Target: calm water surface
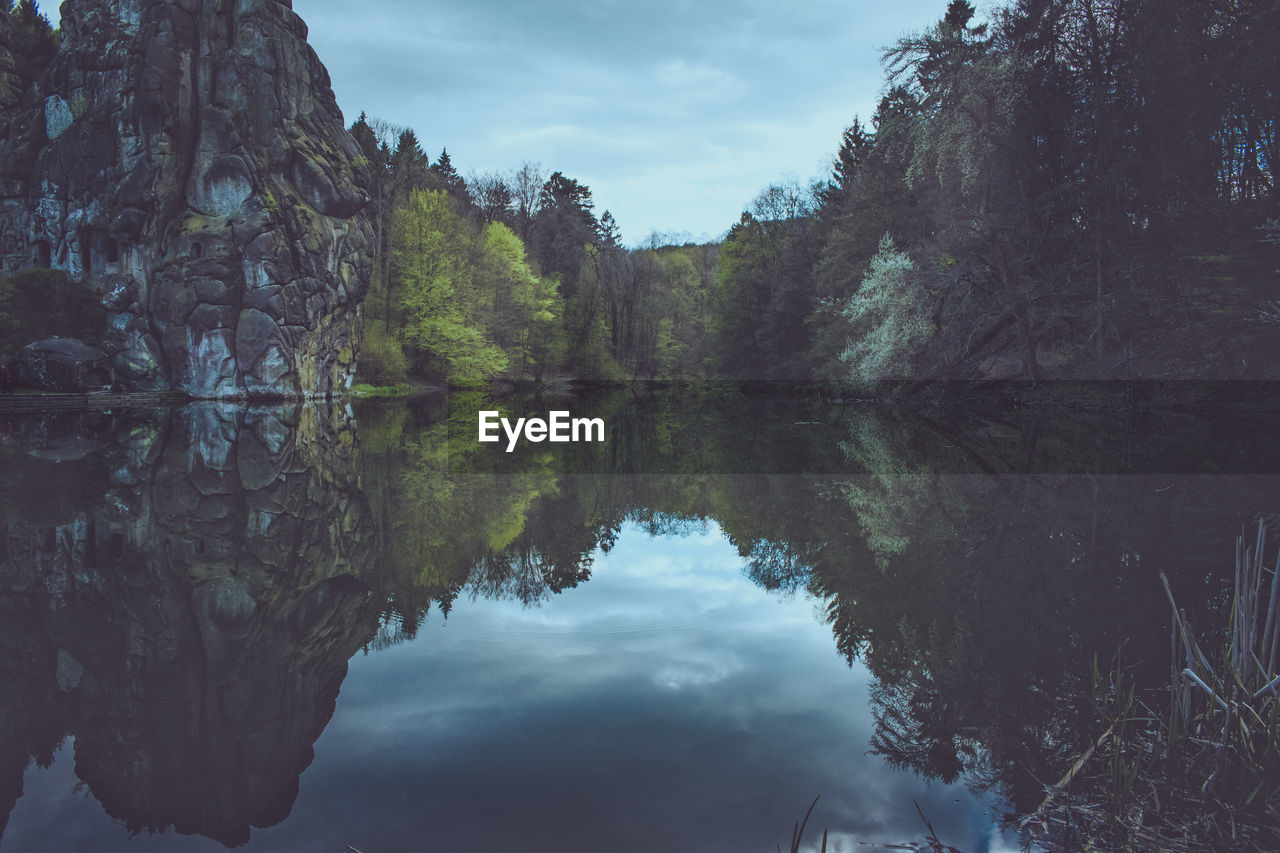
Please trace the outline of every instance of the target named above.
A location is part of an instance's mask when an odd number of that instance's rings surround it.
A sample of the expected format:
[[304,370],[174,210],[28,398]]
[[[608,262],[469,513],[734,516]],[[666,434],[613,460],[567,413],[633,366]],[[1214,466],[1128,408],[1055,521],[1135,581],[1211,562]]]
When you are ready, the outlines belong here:
[[[1253,434],[1205,472],[1183,461],[1164,472],[1141,452],[1142,424],[1101,428],[973,423],[969,416],[925,419],[817,402],[747,400],[621,399],[592,400],[614,429],[605,445],[482,456],[467,431],[478,402],[464,397],[364,409],[197,406],[161,411],[10,419],[3,447],[6,537],[0,591],[5,676],[0,697],[0,850],[343,850],[770,850],[821,793],[811,824],[849,850],[857,843],[923,844],[919,805],[942,840],[968,852],[1018,848],[1001,817],[1028,811],[1096,731],[1088,664],[1117,652],[1156,686],[1167,667],[1168,624],[1152,581],[1162,567],[1194,610],[1221,600],[1233,535],[1243,521],[1276,510],[1276,477],[1243,470]],[[1187,435],[1233,429],[1191,423]]]

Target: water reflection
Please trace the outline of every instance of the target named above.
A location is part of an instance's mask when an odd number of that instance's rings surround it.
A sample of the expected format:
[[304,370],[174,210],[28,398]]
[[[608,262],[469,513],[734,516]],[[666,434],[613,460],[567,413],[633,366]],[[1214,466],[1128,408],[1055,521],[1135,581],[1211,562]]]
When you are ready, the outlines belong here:
[[[26,765],[48,766],[63,738],[74,738],[75,771],[105,812],[131,832],[163,829],[271,849],[352,843],[369,853],[408,846],[429,831],[444,850],[513,842],[509,834],[591,846],[631,825],[638,848],[741,849],[780,840],[815,792],[824,796],[815,818],[850,840],[904,842],[923,835],[912,801],[925,803],[945,840],[973,849],[989,842],[989,803],[958,788],[923,788],[922,778],[992,790],[1025,811],[1099,729],[1088,671],[1117,652],[1151,685],[1167,675],[1168,628],[1155,571],[1170,572],[1180,601],[1222,604],[1231,540],[1244,518],[1276,510],[1273,476],[1205,476],[1184,451],[1170,472],[1153,471],[1152,457],[1099,442],[1096,427],[985,419],[951,408],[906,413],[805,396],[612,395],[589,401],[615,429],[607,445],[490,454],[472,438],[479,400],[465,397],[362,409],[216,406],[20,421],[3,446],[5,549],[0,577],[4,677],[0,695],[0,806],[4,849],[53,849],[50,826],[79,824],[98,850],[139,846],[62,804],[43,825],[23,805],[47,780]],[[1247,470],[1264,423],[1212,455],[1215,470]],[[1232,428],[1191,418],[1184,436],[1235,435]],[[502,408],[547,408],[548,402],[505,399]],[[1147,418],[1109,412],[1109,423],[1140,424]]]
[[[312,745],[328,721],[351,655],[372,637],[380,609],[361,573],[370,559],[366,504],[356,485],[350,425],[315,409],[244,410],[211,404],[97,419],[77,426],[110,449],[56,463],[47,459],[45,436],[67,426],[36,418],[4,451],[8,501],[2,590],[4,663],[0,733],[0,809],[8,816],[20,793],[27,757],[46,765],[63,737],[74,736],[76,773],[111,816],[134,832],[171,827],[234,845],[248,840],[251,826],[272,826],[290,813],[299,774],[312,760]],[[50,501],[47,483],[92,483],[101,491],[73,487]]]

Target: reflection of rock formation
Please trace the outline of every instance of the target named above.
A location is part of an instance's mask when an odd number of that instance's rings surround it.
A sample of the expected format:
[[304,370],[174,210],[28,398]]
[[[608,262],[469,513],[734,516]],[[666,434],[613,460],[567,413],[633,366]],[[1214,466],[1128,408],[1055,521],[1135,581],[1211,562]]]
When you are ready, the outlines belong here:
[[289,813],[297,792],[298,776],[312,759],[312,745],[330,718],[349,657],[375,634],[380,606],[361,576],[374,559],[367,536],[367,506],[356,486],[351,433],[336,412],[305,408],[242,409],[211,403],[116,423],[109,492],[97,506],[55,526],[9,521],[0,573],[0,646],[4,669],[0,698],[0,807],[6,816],[18,796],[28,755],[40,760],[63,735],[74,735],[76,772],[108,812],[134,829],[173,826],[180,832],[205,834],[230,845],[245,842],[252,826],[272,825]]
[[323,394],[348,383],[353,369],[356,307],[368,283],[370,231],[360,211],[366,200],[354,142],[346,132],[325,70],[306,42],[306,26],[285,1],[273,0],[68,0],[62,16],[62,47],[39,87],[0,118],[0,224],[2,269],[53,266],[91,281],[109,308],[117,379],[136,388],[171,388],[202,397]]

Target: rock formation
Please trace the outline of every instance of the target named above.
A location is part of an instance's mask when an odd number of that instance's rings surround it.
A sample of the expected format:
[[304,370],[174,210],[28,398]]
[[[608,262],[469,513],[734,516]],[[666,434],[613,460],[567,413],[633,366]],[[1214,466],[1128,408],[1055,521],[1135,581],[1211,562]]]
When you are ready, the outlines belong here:
[[5,271],[51,265],[90,282],[108,306],[116,380],[126,388],[179,390],[203,398],[320,396],[343,389],[352,377],[358,333],[358,306],[368,285],[372,244],[370,227],[364,215],[366,174],[332,93],[327,72],[306,42],[306,27],[286,0],[67,0],[62,7],[62,47],[40,83],[0,116],[0,252]]

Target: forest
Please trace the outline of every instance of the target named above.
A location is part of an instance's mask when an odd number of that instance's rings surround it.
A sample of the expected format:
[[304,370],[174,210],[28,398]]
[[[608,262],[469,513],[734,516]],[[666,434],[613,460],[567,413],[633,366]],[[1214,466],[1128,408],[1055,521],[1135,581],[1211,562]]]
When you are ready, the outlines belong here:
[[[363,345],[357,380],[371,385],[661,381],[814,379],[866,385],[895,379],[1274,378],[1273,342],[1280,320],[1280,211],[1276,189],[1280,8],[1267,0],[1014,0],[980,18],[968,0],[951,0],[936,24],[884,48],[882,97],[871,117],[851,116],[828,174],[808,181],[781,180],[761,190],[718,242],[700,245],[657,234],[627,245],[619,224],[581,181],[535,163],[463,177],[445,149],[432,161],[415,131],[362,115],[349,126],[366,167],[376,253],[371,291],[363,307]],[[58,35],[32,0],[9,7],[13,79],[0,80],[0,99],[32,86],[57,49]],[[19,302],[23,281],[0,283],[0,325],[6,336],[33,320]]]
[[764,188],[717,244],[671,245],[658,233],[629,248],[609,210],[597,215],[590,187],[529,162],[514,170],[461,177],[445,150],[431,163],[414,132],[361,116],[351,127],[371,168],[380,251],[373,293],[366,305],[362,380],[381,385],[413,376],[462,386],[494,380],[611,382],[710,378],[844,381],[862,385],[892,379],[1272,378],[1280,239],[1275,175],[1280,64],[1271,41],[1280,28],[1280,8],[1262,0],[1154,2],[1150,0],[1020,0],[997,9],[981,24],[967,0],[951,0],[939,22],[884,49],[884,91],[873,116],[852,118],[829,174],[806,185],[791,179]]

